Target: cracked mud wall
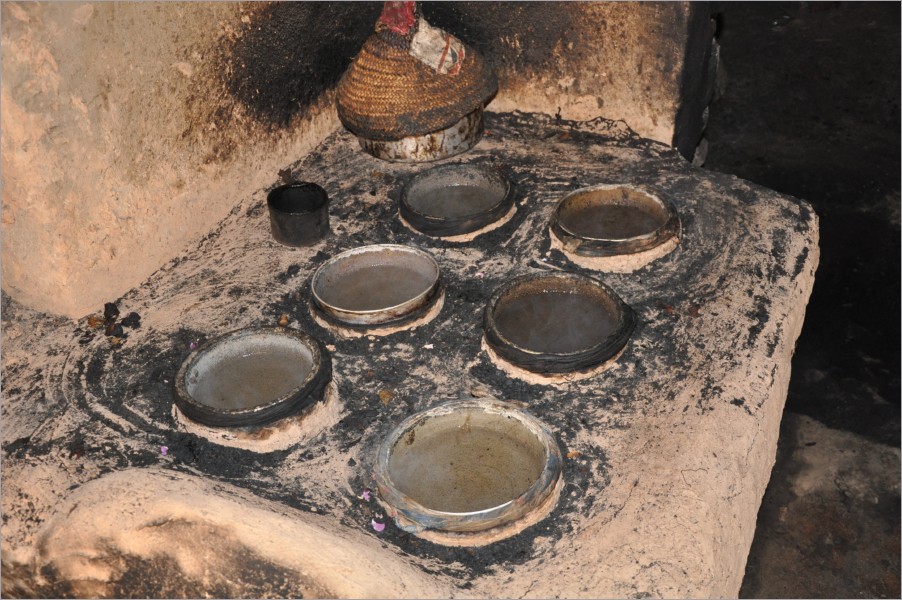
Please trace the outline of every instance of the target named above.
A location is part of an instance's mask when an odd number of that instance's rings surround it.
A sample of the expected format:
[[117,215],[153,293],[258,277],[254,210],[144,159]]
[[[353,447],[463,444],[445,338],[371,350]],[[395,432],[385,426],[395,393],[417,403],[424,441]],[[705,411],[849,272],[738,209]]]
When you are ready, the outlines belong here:
[[[2,125],[2,283],[4,292],[37,310],[79,318],[133,288],[227,214],[240,201],[273,182],[281,168],[304,155],[339,125],[333,106],[333,86],[370,32],[382,3],[2,3]],[[624,120],[643,136],[672,144],[678,128],[677,112],[685,104],[687,73],[702,72],[697,60],[687,63],[687,38],[698,35],[706,48],[707,9],[686,3],[611,4],[503,3],[436,3],[424,5],[426,16],[479,48],[498,68],[502,86],[492,110],[534,110],[578,120],[600,116]]]

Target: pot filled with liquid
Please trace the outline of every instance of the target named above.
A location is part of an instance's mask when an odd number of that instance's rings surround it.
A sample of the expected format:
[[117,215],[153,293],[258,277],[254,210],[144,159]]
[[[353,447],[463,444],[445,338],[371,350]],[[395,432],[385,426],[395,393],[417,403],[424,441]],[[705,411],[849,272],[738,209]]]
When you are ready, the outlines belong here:
[[545,273],[522,276],[504,283],[492,294],[484,314],[485,342],[503,359],[521,368],[541,374],[580,371],[592,368],[618,355],[627,342],[636,322],[635,313],[607,286],[596,279],[576,274],[558,273]]

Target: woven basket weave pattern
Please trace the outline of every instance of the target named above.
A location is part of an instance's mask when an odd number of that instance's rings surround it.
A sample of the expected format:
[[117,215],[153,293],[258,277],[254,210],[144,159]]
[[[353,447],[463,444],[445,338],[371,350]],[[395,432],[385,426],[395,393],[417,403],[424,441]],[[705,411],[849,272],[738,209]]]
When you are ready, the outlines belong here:
[[439,75],[410,54],[405,46],[381,32],[370,36],[338,85],[337,109],[342,123],[356,135],[374,140],[387,141],[430,133],[450,126],[472,111],[484,105],[497,92],[497,79],[482,57],[467,46],[465,60],[459,73],[452,75]]

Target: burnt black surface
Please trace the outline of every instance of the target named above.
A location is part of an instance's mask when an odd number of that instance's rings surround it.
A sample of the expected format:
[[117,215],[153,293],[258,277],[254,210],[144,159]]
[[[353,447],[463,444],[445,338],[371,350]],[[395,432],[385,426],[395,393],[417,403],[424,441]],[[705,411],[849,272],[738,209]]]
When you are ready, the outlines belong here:
[[706,167],[738,176],[809,201],[820,219],[820,264],[794,361],[786,409],[808,415],[831,427],[854,432],[897,447],[900,442],[900,268],[899,190],[900,186],[900,5],[896,3],[786,3],[721,3],[720,10],[722,55],[727,75],[724,97],[712,105],[708,133],[710,148]]
[[[302,113],[324,91],[335,85],[374,28],[382,7],[382,2],[273,2],[249,13],[250,19],[233,39],[223,44],[218,60],[226,88],[259,122],[273,129],[287,126],[293,117]],[[422,15],[433,25],[444,29],[478,50],[497,71],[506,70],[524,77],[554,67],[564,60],[577,70],[598,48],[580,39],[573,22],[584,17],[580,3],[537,2],[426,2],[421,4]],[[700,3],[689,12],[690,44],[682,75],[686,92],[681,100],[686,108],[678,113],[675,144],[683,155],[690,158],[702,130],[700,114],[711,83],[706,61],[710,52],[709,10],[706,3]],[[682,8],[675,4],[662,3],[653,10],[673,13],[673,18],[661,19],[655,38],[683,39],[684,31],[679,14]],[[616,43],[606,23],[602,20],[598,36]],[[224,109],[215,115],[218,120],[229,121],[228,111]],[[510,40],[524,38],[524,43],[510,44]],[[567,53],[555,52],[561,48],[568,48]]]
[[[198,589],[211,598],[303,598],[304,593],[317,588],[304,581],[298,581],[296,573],[247,550],[234,542],[225,531],[202,527],[192,522],[173,519],[154,525],[162,530],[178,529],[181,535],[192,538],[196,546],[193,550],[197,555],[212,551],[207,545],[215,545],[215,552],[230,569],[209,571],[201,578],[187,575],[175,557],[165,554],[158,555],[150,562],[129,554],[111,553],[104,558],[118,567],[104,589],[113,598],[188,598],[198,596]],[[3,591],[8,598],[85,598],[84,589],[72,584],[53,567],[41,568],[42,582],[31,586],[31,574],[26,572],[18,573],[20,567],[11,565],[13,571]]]
[[703,112],[710,102],[714,92],[716,70],[712,61],[712,41],[715,30],[710,2],[691,2],[688,20],[688,37],[686,41],[684,62],[681,77],[679,105],[674,125],[674,133],[672,143],[685,158],[692,160],[697,146],[704,132],[705,127]]
[[[573,31],[571,9],[556,2],[423,2],[421,7],[425,19],[434,26],[442,28],[474,47],[500,68],[507,67],[527,70],[538,69],[556,60],[553,51],[558,44],[578,41]],[[503,42],[505,38],[510,39],[525,32],[529,32],[529,42],[517,48]]]
[[[302,113],[324,91],[335,85],[374,28],[382,7],[382,2],[273,2],[250,14],[250,20],[237,35],[234,41],[225,45],[220,56],[227,89],[259,121],[275,129],[286,126],[294,116]],[[490,60],[502,65],[539,69],[553,59],[552,51],[561,39],[566,44],[571,27],[571,12],[552,2],[533,3],[429,2],[422,5],[423,15],[433,25],[444,28],[479,50]],[[502,42],[502,37],[519,33],[530,30],[531,42],[516,50]]]
[[220,60],[223,64],[227,88],[259,121],[275,128],[285,127],[295,115],[301,114],[324,91],[335,85],[367,37],[371,34],[382,7],[382,2],[274,2],[251,14],[250,22],[239,32],[234,42],[224,47]]
[[[599,19],[596,39],[588,43],[581,36],[574,24],[585,18],[584,3],[540,2],[423,2],[422,7],[423,15],[431,24],[445,29],[476,48],[499,69],[526,76],[539,72],[559,72],[561,62],[567,63],[574,74],[581,72],[593,53],[623,51],[618,47],[630,43],[623,40],[621,31],[609,29],[605,19]],[[690,160],[704,129],[701,116],[713,89],[713,73],[708,69],[712,36],[709,2],[698,2],[691,5],[687,17],[688,43],[680,77],[681,85],[680,109],[676,117],[673,144],[683,156]],[[667,15],[657,20],[650,38],[681,43],[687,40],[683,19],[683,7],[676,3],[662,2],[640,8],[638,4],[633,8]],[[677,67],[669,61],[665,64],[663,76],[668,77]],[[605,114],[603,94],[599,99],[599,114]],[[524,40],[519,44],[508,43],[513,39]],[[657,57],[669,57],[666,51]]]

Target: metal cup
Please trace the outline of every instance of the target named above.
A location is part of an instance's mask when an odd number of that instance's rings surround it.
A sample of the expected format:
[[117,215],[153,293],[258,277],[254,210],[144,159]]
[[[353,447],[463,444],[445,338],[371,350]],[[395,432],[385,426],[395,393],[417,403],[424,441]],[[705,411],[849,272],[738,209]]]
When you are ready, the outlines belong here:
[[284,245],[295,247],[309,246],[318,242],[329,233],[328,195],[324,189],[315,183],[297,182],[277,187],[268,193],[267,197],[272,233],[275,240]]

